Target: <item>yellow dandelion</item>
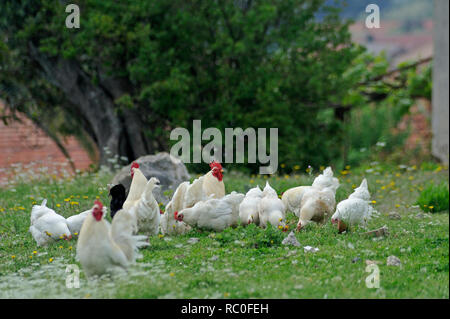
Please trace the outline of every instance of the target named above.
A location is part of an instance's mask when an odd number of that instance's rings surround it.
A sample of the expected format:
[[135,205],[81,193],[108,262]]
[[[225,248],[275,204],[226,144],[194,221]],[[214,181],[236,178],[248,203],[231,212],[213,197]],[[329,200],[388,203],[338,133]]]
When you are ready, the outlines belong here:
[[399,208],[401,205],[400,204],[396,204],[395,207]]
[[289,179],[291,177],[287,174],[285,174],[284,177],[285,179]]
[[350,165],[346,165],[345,168],[347,170],[348,170],[352,167]]
[[396,173],[395,175],[396,177],[400,177],[402,175],[400,173]]
[[284,163],[280,165],[281,168],[285,168],[286,165]]
[[65,202],[69,202],[70,200],[70,198],[65,198],[64,200]]
[[89,197],[85,195],[84,197],[83,195],[83,199],[88,199]]
[[413,176],[409,176],[408,178],[409,180],[413,180],[415,178]]
[[71,246],[69,246],[68,249],[71,250],[74,248]]
[[32,259],[34,257],[31,255],[30,254],[29,259]]
[[300,168],[300,166],[299,165],[295,165],[294,168],[294,170],[299,170]]
[[100,198],[97,194],[96,199],[100,199]]
[[230,293],[226,292],[224,293],[224,297],[229,297],[230,295]]
[[372,204],[376,204],[376,200],[372,200],[371,202]]
[[17,257],[14,255],[12,255],[11,258],[14,259]]
[[37,254],[37,251],[33,251],[33,254]]
[[64,246],[59,246],[59,249],[62,249],[63,247]]
[[69,203],[73,206],[76,205],[80,205],[78,204],[80,203],[73,201]]
[[434,208],[434,206],[430,206],[427,208],[432,209]]
[[58,203],[57,205],[56,203],[56,207],[60,207],[62,206]]
[[320,167],[320,171],[322,171],[326,168],[325,167],[321,165]]
[[165,236],[161,234],[158,235],[159,238],[163,238]]
[[78,232],[75,232],[74,235],[77,236],[78,236]]
[[33,205],[37,204],[37,202],[35,201],[33,201],[32,204]]
[[172,277],[176,276],[175,275],[175,273],[171,272],[169,275]]
[[386,186],[382,186],[381,189],[381,190],[385,190],[386,188]]
[[255,182],[254,181],[252,178],[250,181],[251,184]]
[[50,263],[53,262],[53,258],[50,258],[49,261]]

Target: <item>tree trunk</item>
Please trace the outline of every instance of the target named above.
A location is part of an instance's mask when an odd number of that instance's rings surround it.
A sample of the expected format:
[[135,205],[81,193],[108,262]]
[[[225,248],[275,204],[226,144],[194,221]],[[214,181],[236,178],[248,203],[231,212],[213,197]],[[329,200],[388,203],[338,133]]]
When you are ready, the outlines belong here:
[[114,100],[122,95],[128,88],[119,80],[100,77],[100,85],[95,85],[86,73],[82,70],[77,62],[73,60],[67,60],[60,57],[49,57],[41,53],[35,45],[30,42],[29,46],[32,59],[40,65],[47,79],[64,93],[69,103],[77,108],[77,112],[82,118],[80,122],[83,123],[84,129],[93,139],[98,147],[100,155],[100,164],[108,164],[108,158],[106,148],[114,155],[125,156],[131,161],[140,156],[147,154],[151,151],[144,138],[141,130],[142,122],[134,110],[124,110],[119,117],[114,108]]

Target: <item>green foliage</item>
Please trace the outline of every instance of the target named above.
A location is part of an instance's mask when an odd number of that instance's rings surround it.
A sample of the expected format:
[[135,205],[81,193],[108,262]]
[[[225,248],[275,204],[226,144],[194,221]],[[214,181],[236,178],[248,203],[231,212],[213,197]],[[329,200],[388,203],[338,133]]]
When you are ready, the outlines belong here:
[[[340,0],[331,6],[324,0],[281,0],[241,1],[127,0],[123,1],[79,0],[81,15],[81,29],[65,28],[65,2],[54,0],[19,1],[5,0],[0,3],[0,60],[2,64],[0,76],[0,95],[16,110],[31,114],[55,131],[82,136],[81,129],[89,133],[95,131],[78,107],[67,102],[67,97],[44,74],[30,51],[30,44],[34,45],[40,54],[50,57],[65,57],[81,68],[91,82],[103,88],[105,79],[119,82],[126,88],[120,97],[114,99],[116,113],[122,123],[125,112],[132,112],[139,118],[142,134],[160,150],[168,150],[175,141],[169,141],[170,130],[182,126],[192,132],[192,119],[202,119],[202,128],[215,127],[223,132],[226,127],[279,128],[279,158],[287,167],[330,164],[337,164],[349,152],[351,162],[358,162],[360,148],[368,148],[381,139],[389,140],[387,132],[407,110],[416,96],[430,97],[431,88],[431,68],[416,76],[415,69],[401,74],[400,81],[408,86],[371,79],[385,73],[390,66],[384,55],[372,56],[362,47],[353,43],[348,29],[349,21],[339,19]],[[232,164],[227,167],[256,173],[258,164]],[[352,112],[351,119],[361,117],[360,124],[348,120],[348,114],[338,115],[341,109]],[[205,170],[205,164],[190,164],[189,169],[200,172]],[[373,109],[380,118],[369,116]]]
[[444,211],[449,209],[449,188],[448,183],[444,182],[437,185],[431,181],[420,194],[417,203],[423,211],[428,212],[439,212]]

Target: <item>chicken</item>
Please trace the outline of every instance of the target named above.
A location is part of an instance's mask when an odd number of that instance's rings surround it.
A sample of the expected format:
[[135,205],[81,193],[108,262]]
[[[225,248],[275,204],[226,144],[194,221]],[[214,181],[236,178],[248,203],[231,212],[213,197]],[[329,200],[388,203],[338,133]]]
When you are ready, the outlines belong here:
[[205,201],[198,202],[192,207],[183,209],[180,213],[176,212],[173,217],[184,222],[191,226],[195,226],[199,228],[207,229],[217,231],[222,231],[226,228],[237,225],[239,216],[239,205],[245,196],[246,195],[233,192],[219,199],[211,198]]
[[137,227],[136,231],[145,233],[149,235],[156,235],[159,233],[160,213],[160,209],[158,204],[152,193],[154,188],[159,186],[159,180],[153,176],[147,183],[142,193],[140,198],[136,201],[134,201],[134,205],[129,208],[124,208],[124,210],[128,211],[135,220]]
[[313,182],[312,186],[300,186],[289,189],[282,194],[282,200],[288,210],[295,214],[298,217],[300,217],[300,212],[303,195],[309,190],[313,187],[319,189],[323,189],[327,187],[336,191],[339,186],[339,182],[337,178],[333,177],[333,172],[330,166],[323,170],[323,174],[320,174]]
[[187,190],[189,186],[189,182],[187,181],[180,184],[177,188],[170,202],[166,206],[165,213],[161,216],[160,225],[161,233],[165,235],[180,235],[189,232],[192,228],[183,221],[179,221],[174,218],[174,214],[183,209],[184,197]]
[[355,189],[353,193],[346,199],[337,204],[336,211],[331,218],[332,222],[338,224],[339,233],[344,231],[350,226],[355,225],[359,225],[366,226],[368,220],[376,213],[369,203],[370,198],[370,194],[368,190],[367,180],[365,178],[359,187]]
[[71,234],[76,235],[74,234],[79,234],[83,223],[88,214],[89,214],[90,210],[88,210],[83,212],[76,215],[71,216],[66,219],[66,222],[68,226],[71,233]]
[[302,199],[301,208],[299,214],[299,220],[297,226],[298,231],[311,222],[322,222],[326,221],[328,216],[330,216],[333,212],[336,204],[335,201],[335,189],[332,187],[326,187],[322,189],[316,187],[312,187],[305,192]]
[[106,273],[111,273],[118,269],[126,269],[129,265],[133,263],[138,256],[137,252],[138,248],[148,245],[144,240],[146,236],[133,236],[134,220],[128,211],[122,210],[117,213],[111,225],[103,218],[106,213],[106,210],[100,201],[96,200],[93,207],[83,223],[77,245],[77,258],[80,262],[87,276],[102,275]]
[[29,230],[32,235],[38,246],[42,246],[46,245],[51,242],[60,239],[71,239],[72,237],[71,233],[68,226],[65,218],[46,206],[47,201],[45,198],[41,204],[42,205],[34,205],[32,208],[31,216],[30,220],[31,222]]
[[217,199],[225,196],[225,186],[223,180],[223,170],[221,164],[217,162],[211,162],[210,165],[211,170],[206,174],[194,180],[185,193],[185,197],[184,201],[183,208],[189,208],[194,206],[197,202],[205,200],[212,197]]
[[134,206],[137,201],[140,200],[142,194],[147,184],[147,180],[143,173],[139,169],[139,165],[137,162],[133,162],[131,166],[131,176],[132,180],[127,198],[123,204],[123,209],[127,210]]
[[253,223],[259,226],[259,204],[263,196],[263,193],[258,185],[257,187],[251,189],[246,193],[245,197],[241,203],[239,207],[239,217],[242,225],[247,225]]
[[112,187],[109,192],[109,196],[111,196],[110,207],[110,212],[111,218],[113,218],[117,211],[118,211],[123,208],[123,205],[126,199],[126,191],[125,187],[121,184],[119,184]]
[[285,223],[285,214],[286,208],[282,200],[278,198],[276,191],[270,186],[269,182],[266,182],[266,185],[263,191],[263,196],[259,203],[258,209],[259,215],[260,226],[265,228],[269,222],[273,227],[277,227],[285,231],[287,227]]

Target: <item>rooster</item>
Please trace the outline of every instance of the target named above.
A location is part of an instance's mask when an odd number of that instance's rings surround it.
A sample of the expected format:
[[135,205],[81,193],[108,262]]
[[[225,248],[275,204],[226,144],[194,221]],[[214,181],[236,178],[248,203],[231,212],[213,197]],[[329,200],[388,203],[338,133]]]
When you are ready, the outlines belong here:
[[346,199],[337,204],[336,211],[331,218],[331,222],[338,225],[339,234],[346,230],[348,226],[355,225],[359,225],[366,226],[368,220],[371,219],[374,214],[374,210],[369,203],[370,199],[370,194],[368,190],[367,180],[365,178],[359,187],[355,189],[353,193]]
[[34,205],[32,208],[31,216],[30,220],[31,222],[29,230],[32,235],[38,246],[44,246],[51,242],[55,241],[59,239],[64,239],[68,240],[72,238],[72,236],[68,226],[65,218],[46,206],[47,201],[45,198],[41,204],[42,205]]
[[132,180],[127,198],[123,204],[123,209],[127,210],[134,206],[137,201],[140,200],[142,194],[147,184],[147,180],[146,178],[139,168],[139,164],[137,162],[133,162],[131,166],[131,176]]
[[198,202],[192,207],[183,209],[181,212],[175,212],[173,217],[179,221],[183,221],[191,226],[195,226],[199,228],[207,229],[217,231],[217,232],[222,231],[226,228],[237,225],[238,222],[239,206],[245,196],[246,195],[233,192],[219,199],[213,198],[203,201]]
[[206,174],[194,180],[192,184],[190,184],[186,192],[184,201],[183,208],[189,208],[194,206],[197,202],[205,200],[209,198],[221,198],[225,196],[225,186],[223,180],[223,169],[220,163],[213,161],[210,165],[211,170]]
[[339,182],[337,178],[333,177],[333,172],[330,166],[323,170],[323,174],[320,174],[313,182],[312,186],[300,186],[292,188],[284,192],[282,196],[282,200],[288,210],[295,214],[298,217],[300,217],[300,212],[302,204],[302,200],[305,193],[313,187],[320,190],[328,187],[336,191],[339,186]]
[[253,223],[259,226],[259,214],[258,207],[263,195],[263,193],[258,185],[257,187],[250,189],[246,194],[244,199],[241,203],[239,207],[239,217],[242,225],[247,225]]
[[155,187],[159,187],[159,180],[153,176],[147,183],[139,199],[133,202],[133,206],[126,208],[124,206],[124,210],[129,211],[130,214],[135,220],[137,227],[136,231],[143,232],[149,235],[157,235],[159,231],[160,215],[160,209],[158,204],[156,200],[153,195],[153,190]]
[[259,203],[258,209],[259,215],[260,226],[265,228],[269,222],[273,227],[277,227],[284,231],[288,229],[285,223],[285,214],[286,208],[283,202],[279,198],[276,192],[270,185],[267,180],[265,187],[263,191],[263,196]]
[[189,182],[187,181],[180,184],[177,188],[170,202],[166,206],[164,214],[161,216],[160,225],[161,232],[164,236],[165,234],[172,235],[180,235],[189,232],[192,228],[183,221],[179,221],[174,218],[174,214],[183,209],[184,199],[185,193],[189,186]]
[[138,248],[149,245],[144,241],[147,236],[133,236],[134,219],[131,217],[129,212],[122,210],[118,212],[113,220],[112,225],[103,218],[106,213],[106,209],[99,200],[96,200],[93,207],[83,223],[77,245],[77,257],[88,277],[96,275],[100,276],[106,273],[110,273],[118,269],[125,269],[139,257],[137,253]]

